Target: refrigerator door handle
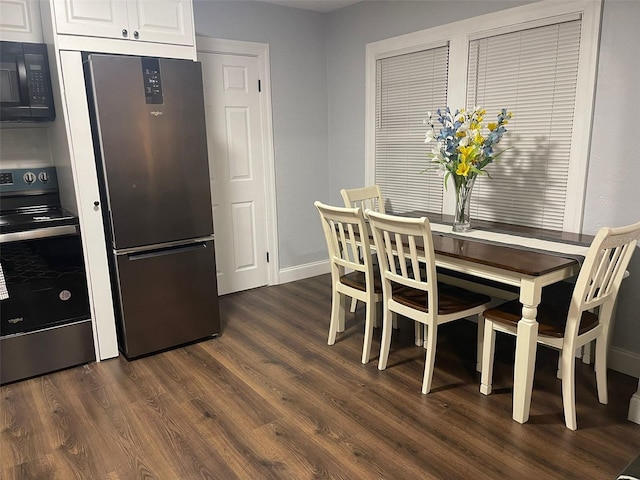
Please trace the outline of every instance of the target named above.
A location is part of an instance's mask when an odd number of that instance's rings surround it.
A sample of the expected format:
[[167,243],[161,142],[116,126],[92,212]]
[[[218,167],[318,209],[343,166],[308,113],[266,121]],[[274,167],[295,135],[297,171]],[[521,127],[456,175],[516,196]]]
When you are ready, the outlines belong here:
[[127,256],[129,261],[141,260],[146,259],[187,252],[208,247],[205,241],[181,246],[173,246],[156,249],[156,250],[138,253],[132,253]]

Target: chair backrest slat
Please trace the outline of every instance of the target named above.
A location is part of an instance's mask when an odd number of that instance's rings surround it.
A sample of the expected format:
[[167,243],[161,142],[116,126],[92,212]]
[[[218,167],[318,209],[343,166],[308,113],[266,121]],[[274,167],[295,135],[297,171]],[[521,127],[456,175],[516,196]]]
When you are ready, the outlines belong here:
[[418,249],[416,243],[416,237],[411,236],[407,239],[409,240],[410,254],[411,263],[413,278],[418,281],[421,281],[420,270],[421,272],[420,265],[418,259]]

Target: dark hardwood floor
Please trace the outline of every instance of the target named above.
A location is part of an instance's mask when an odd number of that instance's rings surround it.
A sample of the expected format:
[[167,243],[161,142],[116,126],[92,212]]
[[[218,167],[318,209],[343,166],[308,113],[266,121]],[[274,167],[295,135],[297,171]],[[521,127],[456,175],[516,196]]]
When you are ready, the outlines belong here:
[[401,321],[401,330],[394,334],[388,369],[377,371],[379,328],[375,332],[372,362],[361,365],[364,307],[347,317],[347,329],[332,347],[326,344],[330,307],[330,278],[326,275],[274,287],[262,288],[221,298],[223,333],[221,337],[129,362],[122,357],[71,369],[2,387],[2,429],[0,453],[2,479],[164,479],[297,479],[320,478],[369,479],[613,479],[640,451],[640,426],[626,420],[629,399],[637,387],[637,379],[609,371],[609,405],[598,404],[591,365],[577,364],[577,432],[564,428],[560,383],[555,377],[557,354],[540,348],[529,423],[521,425],[511,420],[511,383],[514,339],[499,336],[493,395],[479,394],[479,375],[475,371],[475,324],[463,320],[440,328],[432,393],[424,397],[420,392],[424,363],[424,350],[413,345],[413,326]]

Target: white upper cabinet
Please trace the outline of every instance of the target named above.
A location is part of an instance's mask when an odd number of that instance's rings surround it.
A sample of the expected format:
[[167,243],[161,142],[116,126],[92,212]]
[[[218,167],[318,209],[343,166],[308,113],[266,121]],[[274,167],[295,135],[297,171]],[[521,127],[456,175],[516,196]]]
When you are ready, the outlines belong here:
[[120,39],[142,42],[161,43],[192,46],[194,42],[192,0],[53,0],[57,34],[63,34]]
[[43,36],[39,4],[37,0],[0,0],[0,40],[7,41],[41,43],[43,40]]
[[194,45],[192,0],[135,0],[127,2],[129,15],[129,22],[132,29],[134,38],[138,38],[134,32],[138,32],[139,39],[144,41],[185,45]]

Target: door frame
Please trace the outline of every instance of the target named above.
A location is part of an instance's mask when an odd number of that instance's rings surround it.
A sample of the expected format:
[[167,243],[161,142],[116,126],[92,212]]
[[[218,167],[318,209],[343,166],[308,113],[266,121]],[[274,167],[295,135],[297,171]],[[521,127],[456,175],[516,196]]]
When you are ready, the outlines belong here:
[[264,174],[265,210],[266,216],[265,221],[267,245],[266,246],[269,253],[268,272],[268,285],[276,285],[280,283],[279,272],[278,238],[276,200],[275,173],[275,165],[273,141],[272,109],[271,102],[269,44],[262,43],[213,38],[197,35],[196,40],[196,52],[256,57],[258,61],[258,73],[261,85],[260,105],[261,109],[260,113],[262,130],[262,151],[264,163]]

